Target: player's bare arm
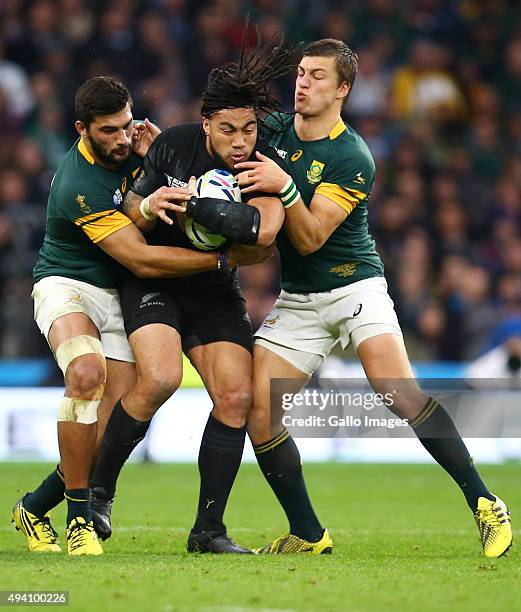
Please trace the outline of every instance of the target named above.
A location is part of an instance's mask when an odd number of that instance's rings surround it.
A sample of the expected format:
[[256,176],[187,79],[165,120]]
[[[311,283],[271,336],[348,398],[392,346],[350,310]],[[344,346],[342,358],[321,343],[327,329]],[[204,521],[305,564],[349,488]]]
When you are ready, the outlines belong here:
[[[140,278],[166,278],[187,276],[192,274],[214,270],[217,266],[217,256],[215,252],[201,252],[179,247],[157,246],[148,245],[142,234],[134,224],[129,224],[97,243],[104,251]],[[270,250],[260,249],[235,249],[231,248],[227,253],[229,267],[259,263],[271,256]]]
[[251,199],[246,203],[260,210],[261,220],[256,246],[261,247],[267,247],[273,243],[284,222],[284,210],[279,198],[275,197],[260,196]]
[[[314,252],[322,247],[334,231],[345,219],[348,213],[331,199],[319,194],[315,194],[309,208],[306,207],[301,197],[285,209],[285,217],[284,224],[289,238],[293,245],[301,255],[306,255]],[[238,177],[239,185],[245,186],[240,190],[244,193],[256,191],[261,191],[280,194],[291,181],[291,177],[271,159],[257,152],[257,162],[243,162],[235,165],[235,169],[240,171]]]
[[125,197],[122,210],[142,231],[149,231],[154,227],[158,218],[169,225],[173,224],[173,220],[169,217],[168,212],[179,213],[184,213],[186,209],[186,202],[192,197],[192,188],[174,187],[163,186],[145,198],[137,194],[130,190]]
[[326,242],[332,234],[348,215],[347,211],[342,208],[332,200],[320,194],[315,194],[308,209],[300,197],[294,205],[285,210],[286,215],[284,226],[290,241],[300,255],[308,255],[320,249]]

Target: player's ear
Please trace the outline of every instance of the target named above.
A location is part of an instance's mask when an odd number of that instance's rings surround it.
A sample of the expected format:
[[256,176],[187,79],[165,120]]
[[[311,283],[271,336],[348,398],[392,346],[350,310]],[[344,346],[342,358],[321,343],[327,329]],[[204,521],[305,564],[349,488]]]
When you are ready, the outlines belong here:
[[81,121],[77,120],[75,123],[75,128],[78,133],[81,137],[86,137],[87,135],[87,130],[85,126]]
[[206,136],[209,136],[209,122],[208,118],[204,117],[202,121],[202,124],[204,132]]
[[345,81],[339,86],[337,94],[337,98],[345,98],[348,94],[351,88],[351,85],[346,81]]

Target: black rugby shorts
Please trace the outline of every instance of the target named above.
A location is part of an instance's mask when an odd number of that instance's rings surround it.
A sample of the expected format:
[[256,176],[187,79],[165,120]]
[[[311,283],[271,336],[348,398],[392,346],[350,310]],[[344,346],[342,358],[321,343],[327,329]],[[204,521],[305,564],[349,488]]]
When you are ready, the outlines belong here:
[[174,283],[136,279],[126,283],[120,292],[122,310],[126,332],[128,337],[135,331],[149,324],[158,323],[169,325],[178,331],[182,340],[182,348],[185,353],[197,346],[223,341],[237,344],[252,352],[253,346],[252,326],[246,308],[245,301],[239,289],[235,287],[218,287],[202,289],[193,289],[177,288]]

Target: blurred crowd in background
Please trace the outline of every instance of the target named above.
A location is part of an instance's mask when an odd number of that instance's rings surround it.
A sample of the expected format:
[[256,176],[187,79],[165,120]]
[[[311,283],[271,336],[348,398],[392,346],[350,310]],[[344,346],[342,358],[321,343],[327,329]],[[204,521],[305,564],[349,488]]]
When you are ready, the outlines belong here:
[[[0,4],[0,121],[2,140],[0,151],[0,355],[7,358],[48,356],[48,350],[32,321],[31,274],[44,233],[47,195],[54,170],[75,139],[73,98],[76,87],[92,75],[117,74],[133,92],[136,118],[148,117],[163,127],[199,120],[200,96],[211,68],[237,56],[247,12],[266,40],[280,30],[291,44],[331,36],[345,41],[359,53],[360,69],[343,118],[364,136],[376,160],[377,177],[370,203],[370,222],[412,358],[469,361],[521,327],[521,5],[515,0],[260,0],[249,2],[237,0],[106,0],[3,0]],[[258,324],[269,310],[278,290],[278,270],[275,262],[241,270],[241,282],[254,324]],[[292,110],[293,76],[276,85],[285,110]]]

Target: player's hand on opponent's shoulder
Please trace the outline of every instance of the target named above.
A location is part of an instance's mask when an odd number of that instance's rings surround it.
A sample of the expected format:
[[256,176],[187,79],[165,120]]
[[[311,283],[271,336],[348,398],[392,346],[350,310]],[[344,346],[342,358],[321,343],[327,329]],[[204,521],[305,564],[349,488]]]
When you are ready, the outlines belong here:
[[252,192],[256,191],[273,194],[278,194],[283,189],[290,177],[277,163],[270,158],[256,150],[256,157],[258,161],[248,161],[235,164],[234,169],[239,172],[236,177],[242,193]]
[[168,211],[183,214],[186,212],[186,204],[191,198],[195,192],[196,186],[196,177],[191,177],[188,183],[187,187],[172,187],[162,186],[148,197],[148,203],[147,208],[150,213],[156,216],[169,225],[173,225],[173,220],[168,216]]
[[274,245],[264,247],[246,246],[238,244],[234,244],[227,252],[228,262],[229,267],[252,265],[263,262],[272,257],[275,251]]
[[133,124],[132,143],[132,149],[134,153],[140,157],[144,158],[146,155],[150,146],[155,139],[161,132],[160,128],[151,122],[147,118],[142,122],[136,122]]

